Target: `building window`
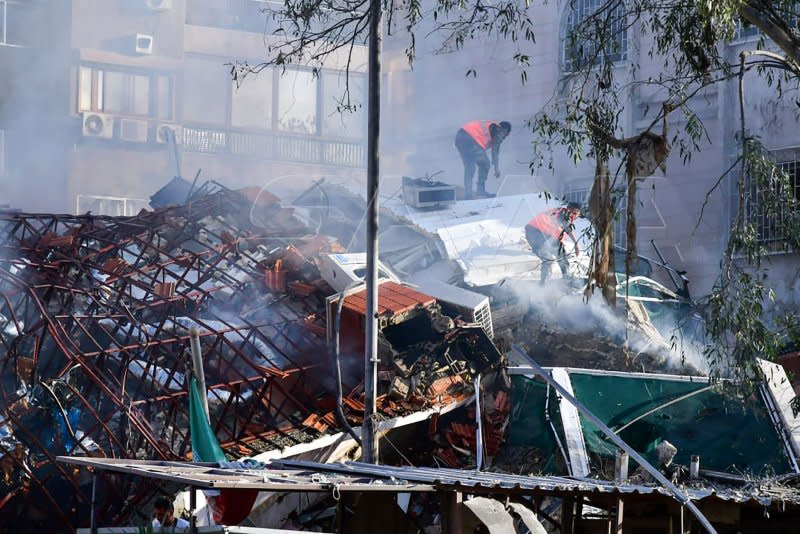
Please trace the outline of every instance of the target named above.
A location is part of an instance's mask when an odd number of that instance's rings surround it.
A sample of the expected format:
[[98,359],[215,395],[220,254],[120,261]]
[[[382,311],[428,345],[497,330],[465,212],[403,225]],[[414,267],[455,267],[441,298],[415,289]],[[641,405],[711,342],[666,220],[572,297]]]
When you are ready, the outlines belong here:
[[174,100],[173,77],[164,75],[158,75],[155,80],[156,88],[156,117],[163,120],[174,120]]
[[772,252],[788,250],[787,244],[792,237],[796,240],[797,220],[800,215],[800,149],[775,153],[775,176],[766,183],[750,183],[749,195],[745,204],[745,211],[748,222],[754,226],[757,232],[759,242]]
[[231,83],[229,67],[226,67],[223,60],[215,60],[192,57],[186,59],[183,82],[183,118],[186,120],[215,125],[225,125],[227,121],[227,105],[226,101],[229,97],[229,87]]
[[[231,80],[230,66],[221,58],[189,57],[186,61],[183,82],[183,120],[187,125],[239,131],[247,135],[274,132],[330,137],[345,140],[363,139],[365,132],[366,77],[359,73],[350,73],[349,80],[343,72],[322,70],[318,75],[308,69],[264,69],[257,73],[249,73],[237,83]],[[340,109],[349,83],[350,103],[356,107],[351,110]]]
[[272,123],[273,86],[274,82],[272,70],[266,69],[260,72],[247,75],[238,86],[234,83],[231,98],[231,126],[236,127],[262,129],[272,129]]
[[111,113],[121,115],[149,117],[156,117],[167,120],[172,119],[173,111],[172,78],[168,76],[117,70],[104,67],[82,65],[79,70],[79,86],[78,107],[79,111],[87,111]]
[[29,44],[27,28],[29,23],[26,19],[30,14],[32,10],[30,6],[22,2],[14,0],[0,0],[0,45],[11,46],[24,46]]
[[235,30],[265,34],[274,33],[278,28],[279,24],[265,9],[281,10],[285,7],[281,1],[255,0],[187,0],[186,13],[186,24]]
[[[775,17],[781,19],[786,22],[790,30],[797,31],[799,22],[798,13],[800,10],[800,2],[796,2],[792,5],[774,5],[770,6]],[[736,25],[732,42],[754,40],[763,36],[758,27],[740,19]]]
[[760,35],[760,31],[757,26],[749,25],[744,26],[741,22],[736,25],[734,33],[733,41],[742,41],[747,40],[754,39]]
[[0,130],[0,177],[5,176],[5,132],[2,130]]
[[279,77],[278,92],[278,129],[289,132],[297,133],[314,134],[318,133],[317,122],[318,79],[311,70],[287,70]]
[[[624,6],[622,2],[611,10],[602,10],[606,4],[606,0],[570,0],[563,37],[563,68],[565,72],[575,72],[590,63],[620,62],[627,59],[627,34],[624,11]],[[605,36],[601,40],[608,43],[602,50],[598,50],[597,45],[598,36]]]
[[[348,78],[344,72],[325,72],[323,76],[322,92],[323,96],[323,114],[322,121],[323,135],[337,137],[360,138],[364,136],[365,124],[366,82],[364,77],[351,74]],[[347,102],[346,89],[349,93],[349,103],[354,109],[342,109]]]

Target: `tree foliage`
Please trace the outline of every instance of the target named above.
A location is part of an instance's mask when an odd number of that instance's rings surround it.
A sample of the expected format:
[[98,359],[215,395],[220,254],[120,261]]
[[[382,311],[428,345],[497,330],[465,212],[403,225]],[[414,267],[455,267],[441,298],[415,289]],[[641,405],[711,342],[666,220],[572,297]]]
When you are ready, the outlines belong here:
[[[797,30],[798,9],[795,1],[717,0],[690,1],[608,0],[570,29],[566,50],[579,55],[578,67],[568,74],[564,95],[552,106],[543,110],[531,120],[531,126],[538,135],[537,164],[547,163],[546,158],[556,145],[565,147],[576,162],[587,156],[601,162],[620,161],[610,187],[626,186],[628,199],[628,243],[635,243],[636,225],[631,223],[631,205],[635,203],[637,177],[630,172],[632,154],[624,140],[621,120],[630,94],[647,95],[651,101],[663,103],[655,109],[644,111],[650,125],[632,137],[661,133],[686,164],[701,148],[701,142],[709,137],[693,106],[706,104],[697,97],[715,84],[739,81],[740,120],[736,140],[740,151],[735,165],[719,178],[714,188],[733,176],[738,197],[718,280],[704,304],[710,338],[708,357],[715,373],[740,379],[747,385],[755,383],[757,358],[775,358],[782,348],[797,342],[797,320],[793,311],[774,313],[770,304],[774,297],[767,284],[764,266],[765,245],[752,218],[747,216],[758,201],[761,217],[768,218],[775,227],[783,228],[788,241],[780,246],[797,252],[798,204],[788,177],[779,170],[758,137],[748,129],[744,103],[746,96],[744,73],[752,71],[766,78],[779,98],[787,86],[799,86],[800,34]],[[662,67],[657,74],[643,75],[643,66],[633,62],[614,63],[615,53],[630,33],[636,33],[640,56]],[[736,32],[752,24],[763,34],[754,48],[732,58],[725,44],[736,36]],[[594,189],[607,191],[606,177],[599,166]],[[603,222],[609,220],[609,213],[595,213],[599,235],[603,235]],[[683,129],[667,133],[666,121],[683,122]],[[606,201],[598,207],[612,213],[617,208]],[[602,287],[603,273],[595,273],[595,282]],[[602,253],[609,246],[595,248]]]

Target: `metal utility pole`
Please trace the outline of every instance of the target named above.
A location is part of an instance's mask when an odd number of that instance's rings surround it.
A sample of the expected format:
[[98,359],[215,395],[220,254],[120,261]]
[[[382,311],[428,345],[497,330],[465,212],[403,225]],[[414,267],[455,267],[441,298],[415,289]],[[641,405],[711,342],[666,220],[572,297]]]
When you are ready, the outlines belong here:
[[200,395],[201,404],[207,419],[210,423],[206,384],[204,372],[204,366],[202,357],[202,353],[198,330],[192,327],[189,331],[190,341],[190,346],[192,358],[192,371],[197,381]]
[[367,261],[366,286],[365,382],[365,403],[364,420],[362,428],[362,460],[367,463],[379,463],[378,444],[375,419],[377,387],[378,347],[377,339],[378,331],[377,315],[378,311],[378,275],[379,170],[380,126],[380,81],[381,71],[380,58],[382,37],[381,32],[381,0],[370,0],[368,72],[368,108],[367,183],[366,250]]

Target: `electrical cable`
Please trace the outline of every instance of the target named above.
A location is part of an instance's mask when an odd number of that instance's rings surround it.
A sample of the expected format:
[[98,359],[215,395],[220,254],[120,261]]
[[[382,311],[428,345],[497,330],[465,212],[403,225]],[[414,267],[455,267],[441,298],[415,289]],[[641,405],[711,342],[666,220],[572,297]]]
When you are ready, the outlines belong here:
[[614,431],[615,434],[619,434],[624,430],[640,420],[662,409],[699,394],[710,390],[720,385],[716,383],[691,392],[659,405],[652,409],[638,416]]

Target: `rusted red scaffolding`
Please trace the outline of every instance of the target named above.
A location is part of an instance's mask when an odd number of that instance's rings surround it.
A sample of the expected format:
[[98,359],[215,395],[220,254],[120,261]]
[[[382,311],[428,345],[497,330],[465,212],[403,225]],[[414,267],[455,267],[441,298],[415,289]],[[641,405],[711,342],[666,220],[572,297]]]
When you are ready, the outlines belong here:
[[[336,293],[320,276],[320,255],[342,252],[336,240],[310,230],[275,197],[259,190],[204,187],[183,205],[145,211],[129,218],[0,212],[0,495],[0,523],[55,531],[80,526],[91,502],[91,478],[54,461],[58,454],[171,460],[191,458],[186,380],[191,372],[190,329],[200,332],[211,425],[225,453],[234,458],[308,442],[322,434],[344,430],[336,414],[336,385],[328,343]],[[392,281],[382,296],[393,303],[382,311],[378,408],[383,417],[396,417],[433,406],[454,405],[471,397],[474,375],[500,369],[502,357],[481,327],[443,316],[436,299]],[[363,376],[356,372],[363,360],[363,310],[356,305],[361,293],[347,295],[342,316],[343,415],[351,426],[363,423]],[[148,482],[104,477],[98,520],[107,525],[125,521],[155,492]],[[468,463],[476,445],[462,416],[433,422],[425,455],[447,456],[448,465]],[[503,433],[508,410],[499,404],[482,417]],[[456,444],[454,430],[459,429],[460,458],[446,452]]]
[[[200,331],[212,425],[222,445],[233,455],[251,455],[266,449],[306,441],[315,435],[302,426],[326,391],[308,370],[325,363],[324,317],[319,314],[324,295],[332,292],[318,280],[305,278],[300,250],[311,242],[318,252],[331,244],[316,237],[304,236],[303,227],[274,199],[254,201],[250,191],[219,190],[181,206],[120,218],[6,212],[0,215],[0,372],[0,454],[4,460],[4,484],[13,497],[0,505],[0,513],[24,509],[28,520],[74,525],[79,507],[89,501],[81,482],[52,460],[59,453],[170,459],[187,458],[190,451],[185,379],[189,370],[189,328]],[[303,284],[303,299],[293,298],[292,288],[267,284],[265,275],[289,253],[296,267],[288,281]],[[121,497],[129,495],[129,488],[108,488]],[[259,225],[251,223],[252,210],[258,210]],[[7,506],[12,499],[24,500],[24,506]]]

